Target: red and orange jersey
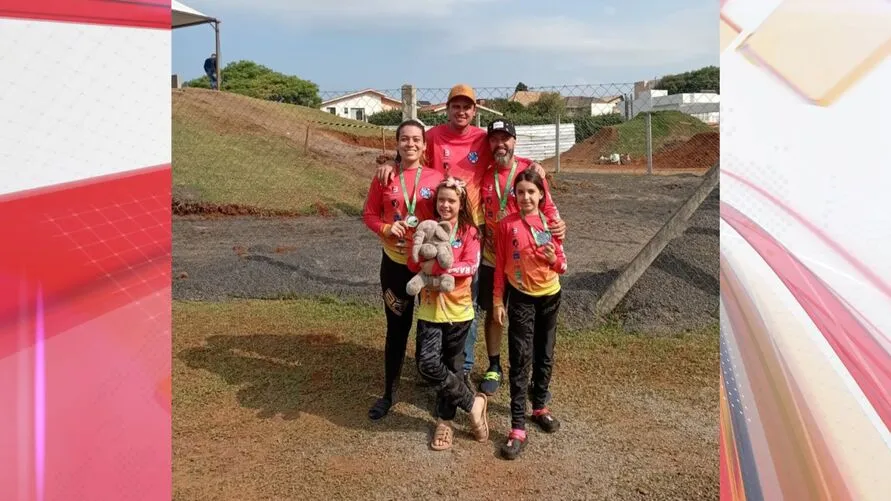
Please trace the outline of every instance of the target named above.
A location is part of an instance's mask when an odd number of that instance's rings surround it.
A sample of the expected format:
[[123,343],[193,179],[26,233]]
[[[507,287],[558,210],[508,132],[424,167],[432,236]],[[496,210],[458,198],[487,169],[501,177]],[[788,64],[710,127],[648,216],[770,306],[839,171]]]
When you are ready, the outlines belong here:
[[475,225],[480,226],[484,223],[480,202],[480,183],[487,166],[492,163],[492,156],[489,146],[486,131],[478,127],[469,126],[467,131],[460,135],[453,130],[449,124],[442,124],[432,128],[426,132],[427,156],[430,166],[440,171],[445,175],[449,175],[462,179],[467,185],[469,208]]
[[[473,319],[475,314],[473,306],[471,287],[472,280],[478,269],[480,257],[480,243],[476,227],[470,226],[463,230],[459,229],[452,244],[453,264],[449,269],[443,269],[438,262],[433,265],[433,275],[449,274],[455,277],[455,287],[451,292],[443,293],[426,287],[419,293],[419,304],[416,319],[438,323],[468,321]],[[415,273],[420,270],[420,265],[411,259],[411,251],[409,250],[408,268]]]
[[[486,170],[481,182],[481,200],[484,213],[485,225],[482,237],[482,258],[484,264],[494,266],[496,247],[495,236],[500,218],[499,214],[501,210],[499,196],[505,194],[505,187],[507,187],[507,201],[505,209],[506,215],[518,213],[519,209],[513,184],[516,175],[523,171],[532,164],[532,160],[516,156],[517,166],[513,175],[508,179],[512,165],[502,167],[494,163]],[[547,181],[543,180],[545,191],[544,205],[542,210],[549,225],[553,225],[560,217],[559,212],[551,197]],[[496,189],[496,174],[498,185]]]
[[[386,255],[396,263],[407,264],[407,247],[414,232],[413,228],[409,228],[405,236],[400,239],[386,234],[394,222],[406,219],[409,214],[397,169],[391,181],[385,186],[381,185],[376,177],[372,180],[363,210],[363,220],[366,226],[380,237]],[[434,218],[435,190],[442,178],[442,174],[431,168],[422,167],[416,197],[415,217],[420,221]],[[404,172],[405,186],[409,202],[414,198],[417,169],[411,169]]]
[[505,280],[522,293],[537,297],[551,295],[560,290],[559,275],[565,273],[567,265],[562,242],[554,237],[550,238],[555,247],[556,262],[551,266],[535,242],[531,227],[540,232],[545,230],[539,215],[528,215],[524,217],[518,212],[500,220],[496,234],[496,252],[494,284],[494,304],[503,303]]

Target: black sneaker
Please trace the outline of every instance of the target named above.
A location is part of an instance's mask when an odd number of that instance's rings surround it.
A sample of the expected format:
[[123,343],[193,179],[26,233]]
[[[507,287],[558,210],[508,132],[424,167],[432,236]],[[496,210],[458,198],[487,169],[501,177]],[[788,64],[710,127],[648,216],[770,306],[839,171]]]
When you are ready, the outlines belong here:
[[555,418],[546,407],[542,412],[538,414],[534,410],[531,420],[539,426],[541,430],[547,433],[553,433],[559,430],[560,426],[560,422]]
[[501,446],[500,450],[502,457],[509,460],[513,460],[517,458],[525,447],[528,437],[522,439],[512,432],[511,432],[508,437],[506,442]]
[[502,378],[502,373],[499,369],[498,371],[488,370],[485,374],[480,384],[479,389],[480,391],[488,396],[492,396],[499,389]]

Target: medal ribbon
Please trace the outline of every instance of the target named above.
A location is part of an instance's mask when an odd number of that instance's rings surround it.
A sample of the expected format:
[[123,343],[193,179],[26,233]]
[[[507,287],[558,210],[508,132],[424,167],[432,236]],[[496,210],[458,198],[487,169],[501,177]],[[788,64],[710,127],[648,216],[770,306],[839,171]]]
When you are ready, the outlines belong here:
[[450,245],[454,245],[456,238],[458,226],[458,221],[456,220],[451,230],[450,231]]
[[498,174],[498,168],[494,169],[495,190],[499,199],[500,210],[504,212],[508,201],[508,194],[509,192],[508,187],[516,171],[518,164],[518,160],[514,159],[511,169],[505,182],[504,192],[503,196],[499,185]]
[[417,169],[414,187],[413,188],[413,193],[411,202],[410,203],[405,182],[404,172],[400,165],[400,172],[399,176],[404,199],[409,216],[414,216],[414,214],[416,203],[419,180],[420,180],[422,167],[420,165]]

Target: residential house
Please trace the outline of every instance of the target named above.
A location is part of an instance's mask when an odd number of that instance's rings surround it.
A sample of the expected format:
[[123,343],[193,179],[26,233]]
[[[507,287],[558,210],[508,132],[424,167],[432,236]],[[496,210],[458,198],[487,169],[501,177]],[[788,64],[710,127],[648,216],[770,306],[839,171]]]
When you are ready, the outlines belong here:
[[619,103],[623,102],[623,96],[619,95],[617,96],[610,96],[601,98],[581,96],[568,96],[564,98],[565,108],[567,114],[579,116],[597,116],[618,113],[623,113]]
[[518,102],[524,106],[528,106],[538,101],[545,92],[529,91],[517,91],[507,100],[514,102]]
[[379,112],[402,108],[402,102],[392,98],[381,92],[371,89],[366,89],[361,91],[355,92],[327,100],[321,103],[320,109],[340,117],[362,121],[366,121],[369,116]]

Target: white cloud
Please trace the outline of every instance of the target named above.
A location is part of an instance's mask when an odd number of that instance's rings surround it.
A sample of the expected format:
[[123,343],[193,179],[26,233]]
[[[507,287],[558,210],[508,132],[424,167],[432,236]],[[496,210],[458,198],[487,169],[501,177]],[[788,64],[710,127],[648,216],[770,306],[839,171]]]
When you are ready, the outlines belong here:
[[613,19],[579,20],[563,16],[543,18],[520,18],[508,19],[491,27],[481,35],[465,37],[443,49],[455,53],[486,51],[520,52],[533,57],[545,56],[567,58],[586,66],[645,66],[671,63],[714,54],[717,61],[718,45],[716,24],[717,10],[707,9],[693,9],[637,21],[633,19],[619,23]]
[[[372,22],[415,19],[421,28],[430,18],[442,18],[456,14],[484,3],[490,3],[496,0],[318,0],[193,0],[194,7],[210,15],[214,9],[222,8],[274,16],[291,24],[324,21],[367,21]],[[349,26],[335,25],[332,28],[349,28]]]

